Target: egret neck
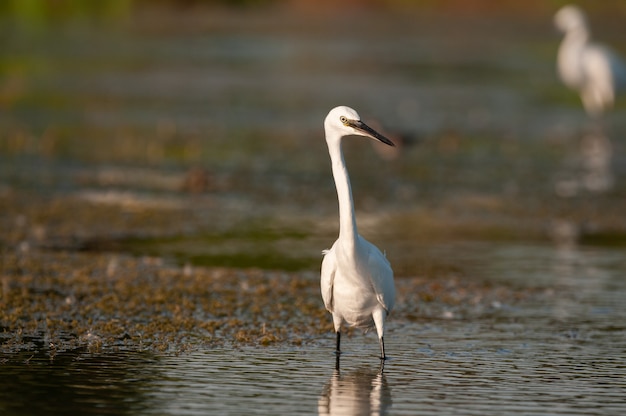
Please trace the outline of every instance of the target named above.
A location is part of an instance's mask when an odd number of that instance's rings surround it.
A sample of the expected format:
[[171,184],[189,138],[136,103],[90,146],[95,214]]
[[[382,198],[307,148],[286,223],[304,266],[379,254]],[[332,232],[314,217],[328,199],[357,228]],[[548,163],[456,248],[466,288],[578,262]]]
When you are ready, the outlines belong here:
[[578,27],[567,32],[561,45],[558,52],[558,61],[563,81],[567,85],[571,88],[579,88],[585,83],[585,76],[581,68],[582,53],[589,40],[589,32],[583,27]]
[[354,211],[352,194],[350,182],[344,158],[341,141],[341,137],[331,137],[328,141],[329,152],[332,164],[332,171],[337,192],[339,208],[339,220],[340,224],[339,239],[343,244],[350,244],[352,249],[356,247],[357,231],[356,220]]

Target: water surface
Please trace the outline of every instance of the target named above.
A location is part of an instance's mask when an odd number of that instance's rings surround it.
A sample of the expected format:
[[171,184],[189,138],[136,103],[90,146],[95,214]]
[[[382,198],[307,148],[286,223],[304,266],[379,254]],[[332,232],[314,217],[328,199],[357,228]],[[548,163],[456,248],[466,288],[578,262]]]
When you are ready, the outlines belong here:
[[[225,345],[172,354],[130,350],[121,346],[99,354],[76,350],[56,353],[44,345],[34,350],[3,356],[0,407],[4,414],[74,413],[95,414],[297,414],[434,414],[497,414],[517,412],[528,414],[620,414],[626,410],[625,317],[624,257],[614,249],[556,249],[544,246],[491,245],[484,248],[493,262],[476,268],[476,273],[493,285],[518,286],[520,299],[497,295],[488,302],[470,299],[462,304],[416,305],[419,294],[402,292],[403,282],[399,280],[399,306],[389,322],[386,341],[390,357],[381,368],[375,335],[354,333],[344,341],[344,351],[337,371],[333,334],[314,336],[300,346],[277,345],[264,347]],[[419,319],[412,319],[408,311],[423,310]]]

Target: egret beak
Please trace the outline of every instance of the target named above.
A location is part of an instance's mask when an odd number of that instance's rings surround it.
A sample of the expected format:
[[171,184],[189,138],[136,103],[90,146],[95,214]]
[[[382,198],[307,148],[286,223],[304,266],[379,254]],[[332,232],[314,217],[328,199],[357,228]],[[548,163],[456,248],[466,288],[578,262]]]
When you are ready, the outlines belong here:
[[361,121],[359,120],[348,120],[348,124],[356,130],[364,135],[372,138],[390,146],[396,146],[393,142],[379,133]]

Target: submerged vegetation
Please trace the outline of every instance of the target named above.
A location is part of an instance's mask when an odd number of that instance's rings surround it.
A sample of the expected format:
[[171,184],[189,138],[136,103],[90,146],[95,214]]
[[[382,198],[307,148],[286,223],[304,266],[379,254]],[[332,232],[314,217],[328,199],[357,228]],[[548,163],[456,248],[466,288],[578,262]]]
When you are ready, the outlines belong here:
[[28,253],[4,257],[2,297],[3,313],[2,353],[23,350],[48,349],[52,352],[83,348],[93,351],[121,348],[169,352],[227,343],[266,344],[281,342],[299,344],[321,331],[327,330],[325,315],[314,292],[311,276],[291,275],[281,272],[264,272],[259,269],[183,268],[164,265],[159,259],[70,253]]
[[[319,298],[319,281],[316,273],[292,273],[258,269],[211,268],[163,264],[163,259],[147,257],[139,258],[113,254],[95,254],[72,252],[43,252],[22,247],[19,252],[3,255],[0,301],[3,313],[0,323],[0,355],[5,356],[22,351],[46,353],[53,359],[55,354],[79,349],[91,352],[104,352],[117,349],[172,353],[224,345],[300,345],[318,341],[320,337],[331,336],[332,323]],[[537,294],[532,291],[504,289],[470,282],[449,274],[436,282],[425,278],[402,278],[398,280],[399,302],[392,321],[405,322],[427,319],[451,318],[453,314],[459,318],[478,317],[491,310],[494,305],[511,304]]]

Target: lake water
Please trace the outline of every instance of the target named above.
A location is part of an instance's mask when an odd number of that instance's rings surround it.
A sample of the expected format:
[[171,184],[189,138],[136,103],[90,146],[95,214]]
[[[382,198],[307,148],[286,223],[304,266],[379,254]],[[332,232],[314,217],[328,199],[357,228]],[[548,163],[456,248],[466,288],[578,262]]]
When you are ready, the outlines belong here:
[[[506,9],[494,14],[357,13],[349,22],[326,15],[207,11],[156,15],[128,28],[79,25],[21,32],[3,27],[7,45],[1,55],[8,86],[1,90],[0,179],[0,245],[2,262],[2,307],[8,293],[51,293],[40,318],[22,317],[18,306],[2,312],[3,349],[0,358],[0,414],[130,414],[134,415],[267,414],[481,414],[622,414],[626,413],[626,215],[625,109],[621,101],[600,128],[586,119],[576,95],[562,88],[554,74],[554,56],[558,42],[543,5],[518,16]],[[336,104],[351,104],[372,124],[401,144],[396,155],[362,143],[345,143],[361,233],[385,250],[395,269],[398,298],[385,338],[389,359],[381,366],[374,334],[345,336],[340,364],[335,361],[333,333],[306,332],[301,346],[285,342],[254,346],[227,338],[214,345],[194,344],[180,351],[145,347],[123,342],[93,352],[86,347],[56,351],[45,334],[11,346],[21,332],[7,316],[47,326],[60,293],[69,311],[77,299],[46,283],[46,274],[84,273],[90,278],[123,276],[124,256],[146,259],[140,274],[175,266],[193,277],[194,268],[231,268],[246,288],[238,300],[253,293],[245,282],[246,270],[275,270],[308,278],[319,273],[320,254],[336,237],[336,202],[321,125],[325,113]],[[599,34],[623,48],[623,27],[614,15],[594,14]],[[27,261],[70,262],[86,253],[99,265],[69,271]],[[125,311],[122,305],[102,319],[117,320]],[[291,325],[289,316],[273,325]],[[60,315],[69,321],[85,317]]]
[[385,341],[390,357],[381,368],[376,336],[356,333],[344,340],[344,351],[337,371],[333,335],[320,336],[301,346],[223,346],[173,355],[122,349],[100,354],[77,351],[52,354],[45,348],[4,357],[1,367],[0,409],[4,415],[23,414],[208,414],[504,414],[622,414],[626,409],[626,338],[625,271],[626,261],[620,249],[558,250],[543,246],[484,246],[493,263],[476,271],[481,277],[501,286],[522,286],[530,291],[525,300],[501,304],[494,302],[486,307],[461,305],[437,317],[408,320],[403,312],[417,307],[407,303],[413,294],[402,293],[396,316],[392,316]]

